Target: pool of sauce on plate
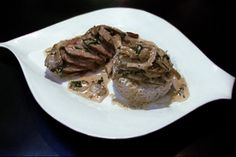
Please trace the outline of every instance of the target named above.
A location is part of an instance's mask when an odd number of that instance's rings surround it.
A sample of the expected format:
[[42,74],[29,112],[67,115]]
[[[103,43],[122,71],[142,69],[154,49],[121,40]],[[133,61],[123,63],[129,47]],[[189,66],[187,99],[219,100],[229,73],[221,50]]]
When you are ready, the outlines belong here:
[[81,96],[97,102],[101,102],[104,98],[108,96],[109,92],[107,86],[107,85],[109,81],[108,76],[104,68],[99,70],[94,72],[89,72],[75,80],[69,82],[68,88],[73,92]]
[[[98,102],[102,102],[104,98],[108,96],[109,92],[107,86],[110,79],[109,80],[108,75],[105,70],[106,69],[100,69],[97,71],[93,72],[89,72],[82,76],[77,79],[70,81],[68,86],[69,90],[81,96],[94,101]],[[155,101],[147,103],[136,105],[135,106],[133,102],[125,100],[125,99],[117,97],[117,94],[111,94],[112,98],[112,103],[120,106],[126,108],[139,108],[144,109],[150,104],[163,105],[163,104],[167,106],[172,103],[175,102],[181,102],[186,100],[189,96],[189,90],[187,86],[187,84],[184,78],[179,78],[181,79],[174,78],[172,86],[170,90],[166,95]],[[77,87],[72,86],[72,82],[76,81],[74,82],[80,82],[79,86]]]

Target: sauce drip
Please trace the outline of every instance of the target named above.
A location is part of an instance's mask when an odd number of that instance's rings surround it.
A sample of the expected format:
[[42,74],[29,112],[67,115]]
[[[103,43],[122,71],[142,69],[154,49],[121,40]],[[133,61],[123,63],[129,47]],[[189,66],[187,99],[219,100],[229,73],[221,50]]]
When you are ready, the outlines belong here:
[[90,72],[83,76],[78,79],[74,80],[69,82],[69,84],[68,88],[73,92],[81,96],[97,102],[101,102],[108,94],[109,93],[107,87],[107,85],[109,81],[108,76],[104,69],[101,69],[95,72]]
[[179,79],[178,79],[175,78],[173,81],[172,89],[173,87],[174,88],[174,92],[173,90],[169,92],[172,92],[171,101],[174,102],[181,102],[186,100],[187,98],[188,100],[189,94],[189,90],[187,86],[187,84],[184,78],[183,77]]

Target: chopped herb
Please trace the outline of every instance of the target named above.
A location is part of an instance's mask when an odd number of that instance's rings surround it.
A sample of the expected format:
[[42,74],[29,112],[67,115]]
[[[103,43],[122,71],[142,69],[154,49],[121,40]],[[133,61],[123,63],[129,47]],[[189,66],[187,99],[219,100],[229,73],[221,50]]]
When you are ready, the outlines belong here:
[[71,81],[70,84],[70,88],[74,89],[75,91],[77,88],[81,88],[82,86],[82,82],[80,81]]
[[139,55],[141,51],[143,48],[141,45],[137,45],[135,49],[137,55]]
[[184,92],[184,88],[182,86],[180,89],[179,87],[178,94],[178,95],[183,97],[184,99],[185,97]]
[[122,72],[122,70],[118,70],[118,72],[116,73],[121,74]]
[[97,83],[100,84],[104,81],[102,76],[101,79],[98,80]]
[[90,39],[92,38],[83,40],[84,44],[87,46],[89,46],[91,44],[98,44],[98,40],[96,39]]
[[62,64],[62,66],[58,66],[56,69],[55,68],[53,72],[59,75],[61,75],[64,67]]
[[167,59],[165,60],[170,60],[169,56],[168,55],[164,55],[163,58]]
[[56,74],[57,73],[61,73],[62,72],[62,68],[60,67],[59,67],[55,69]]
[[166,72],[165,75],[168,79],[169,78],[172,76],[170,72]]
[[120,33],[121,39],[124,39],[126,35],[125,33]]
[[127,77],[127,75],[131,73],[130,71],[125,71],[122,73],[122,77]]
[[82,49],[79,45],[75,45],[75,48],[79,50],[83,50]]
[[110,33],[113,37],[115,35],[114,31],[111,30]]

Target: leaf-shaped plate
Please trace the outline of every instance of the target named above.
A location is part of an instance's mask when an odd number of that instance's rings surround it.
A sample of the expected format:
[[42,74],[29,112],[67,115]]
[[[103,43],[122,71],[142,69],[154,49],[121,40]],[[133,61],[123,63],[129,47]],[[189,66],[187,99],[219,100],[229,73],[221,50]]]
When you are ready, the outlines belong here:
[[[178,30],[173,26],[161,18],[147,12],[141,10],[126,8],[107,8],[80,15],[35,32],[26,35],[1,44],[0,45],[9,49],[13,52],[19,61],[28,84],[35,98],[40,105],[47,113],[60,122],[72,129],[88,135],[105,138],[130,138],[146,134],[157,130],[177,120],[202,105],[213,100],[225,98],[230,99],[234,82],[234,78],[222,70],[211,61],[188,39]],[[167,50],[176,68],[185,78],[189,88],[190,94],[189,98],[185,101],[180,103],[176,102],[167,107],[162,107],[149,110],[136,110],[124,108],[117,105],[112,104],[112,96],[107,97],[102,103],[96,103],[71,93],[67,90],[66,83],[61,83],[52,76],[45,73],[46,69],[44,65],[44,61],[45,57],[44,50],[60,40],[69,39],[75,36],[83,34],[91,27],[100,24],[105,24],[120,28],[121,30],[140,33],[141,38],[155,42],[162,49]],[[114,92],[110,81],[109,88],[110,93]]]

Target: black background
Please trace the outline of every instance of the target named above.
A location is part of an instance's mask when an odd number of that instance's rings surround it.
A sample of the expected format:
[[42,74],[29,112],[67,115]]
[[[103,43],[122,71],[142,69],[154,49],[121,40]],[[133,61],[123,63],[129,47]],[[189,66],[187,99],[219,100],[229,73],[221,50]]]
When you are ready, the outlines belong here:
[[[234,86],[232,100],[219,100],[208,103],[170,125],[160,130],[142,137],[124,140],[108,140],[86,136],[86,135],[72,131],[53,119],[41,109],[33,97],[28,87],[19,64],[13,54],[6,49],[0,48],[0,139],[0,155],[97,155],[124,155],[128,153],[138,154],[142,153],[155,156],[159,155],[178,156],[227,155],[236,153],[236,147],[235,143],[236,137],[235,125],[236,123],[235,88]],[[71,17],[97,9],[109,7],[130,7],[142,9],[157,15],[167,20],[181,31],[215,63],[231,75],[236,76],[236,69],[234,56],[235,50],[235,12],[234,5],[228,1],[192,0],[158,0],[154,1],[108,0],[50,0],[20,0],[14,1],[1,2],[0,11],[0,43],[45,27]]]

